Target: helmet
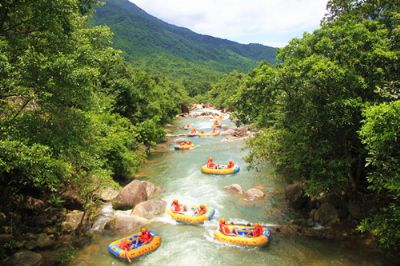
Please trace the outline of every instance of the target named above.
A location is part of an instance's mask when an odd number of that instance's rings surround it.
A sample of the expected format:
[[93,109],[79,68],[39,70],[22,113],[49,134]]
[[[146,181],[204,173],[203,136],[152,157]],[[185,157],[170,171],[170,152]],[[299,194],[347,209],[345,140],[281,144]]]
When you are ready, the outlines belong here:
[[234,161],[230,160],[228,160],[229,163],[230,161],[230,163]]
[[220,221],[220,223],[225,223],[225,219],[223,218],[221,218]]
[[213,158],[211,157],[209,157],[208,160],[213,160]]
[[173,203],[178,203],[178,199],[175,199],[174,198]]
[[200,208],[205,208],[205,204],[200,204]]
[[146,232],[148,230],[144,227],[142,227],[141,230],[142,233]]

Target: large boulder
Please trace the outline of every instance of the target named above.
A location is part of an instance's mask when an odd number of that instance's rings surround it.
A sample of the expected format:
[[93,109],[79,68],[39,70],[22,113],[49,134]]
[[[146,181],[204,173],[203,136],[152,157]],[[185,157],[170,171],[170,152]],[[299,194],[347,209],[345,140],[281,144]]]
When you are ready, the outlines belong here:
[[74,210],[66,214],[66,216],[65,220],[61,224],[63,232],[71,232],[75,231],[78,227],[82,219],[84,213],[83,212],[78,210]]
[[114,216],[111,220],[107,222],[104,228],[111,231],[118,233],[127,233],[131,232],[148,223],[150,221],[145,218],[135,215],[131,215],[133,216]]
[[131,209],[137,204],[148,199],[147,189],[147,184],[146,184],[139,180],[134,180],[124,187],[117,197],[112,201],[112,205],[114,209],[118,209],[125,210]]
[[242,194],[243,194],[243,192],[241,186],[238,184],[231,184],[233,185],[226,186],[223,188],[229,192],[233,193]]
[[237,128],[235,129],[234,130],[234,131],[232,135],[235,137],[244,137],[248,135],[248,131],[247,128]]
[[41,254],[30,251],[19,251],[12,256],[3,261],[4,265],[8,265],[29,266],[37,266],[42,265],[43,261],[42,256]]
[[245,198],[252,201],[254,200],[263,198],[265,196],[264,192],[259,189],[255,188],[251,188],[245,192]]
[[84,206],[83,201],[79,193],[77,188],[73,186],[69,186],[66,191],[65,190],[62,194],[63,199],[64,197],[64,205],[67,209],[72,210],[82,210],[84,209],[83,204]]
[[304,190],[304,184],[299,182],[295,182],[297,183],[289,184],[285,189],[285,194],[287,202],[290,207],[295,209],[299,209],[305,206],[309,200],[309,198],[305,195]]
[[46,248],[53,247],[55,244],[56,243],[52,236],[50,236],[44,233],[41,233],[37,235],[37,237],[36,242],[38,247],[41,248]]
[[166,202],[162,200],[153,199],[143,202],[142,202],[136,205],[132,211],[132,215],[135,215],[147,218],[151,218],[157,215],[164,213],[166,208]]
[[118,196],[119,192],[117,190],[107,187],[109,188],[104,188],[99,190],[97,193],[98,198],[103,201],[107,202],[112,200]]
[[313,214],[313,218],[314,222],[316,222],[324,226],[333,224],[339,221],[339,218],[338,213],[335,207],[331,204],[327,202],[323,202],[319,208]]
[[156,186],[152,183],[147,181],[141,181],[144,185],[146,190],[147,196],[148,199],[153,197],[161,193],[162,191],[162,189],[160,187]]
[[233,129],[228,129],[220,133],[221,136],[230,136],[234,134],[235,130]]

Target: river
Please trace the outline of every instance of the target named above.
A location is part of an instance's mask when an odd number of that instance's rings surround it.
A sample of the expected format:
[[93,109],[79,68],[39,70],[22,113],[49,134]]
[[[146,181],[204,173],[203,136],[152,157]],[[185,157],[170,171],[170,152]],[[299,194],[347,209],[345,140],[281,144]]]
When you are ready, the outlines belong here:
[[[224,217],[229,221],[250,222],[258,222],[272,225],[285,223],[290,219],[291,213],[286,209],[283,191],[285,184],[275,173],[271,166],[267,166],[259,172],[246,169],[246,164],[243,159],[247,152],[244,148],[246,143],[242,140],[225,141],[223,136],[216,137],[196,138],[191,139],[196,146],[193,150],[179,151],[173,151],[173,139],[168,143],[170,151],[153,153],[149,158],[148,163],[140,172],[141,179],[150,181],[164,189],[162,198],[169,203],[175,198],[189,205],[203,203],[216,209],[215,219],[200,226],[188,225],[177,225],[167,214],[154,218],[148,227],[162,236],[162,243],[159,249],[134,261],[134,265],[214,265],[316,265],[320,266],[329,265],[385,265],[380,257],[366,249],[355,247],[347,242],[336,242],[312,239],[298,236],[285,236],[278,233],[272,235],[271,241],[267,247],[261,249],[230,246],[213,240],[213,233],[216,228],[219,218]],[[106,232],[94,234],[92,242],[83,248],[77,255],[71,266],[84,262],[89,265],[127,265],[108,254],[107,247],[110,242],[126,235],[112,235]],[[237,175],[221,176],[204,175],[200,172],[200,168],[211,155],[217,163],[226,163],[230,158],[241,166],[241,170]],[[223,187],[235,183],[240,184],[244,190],[256,187],[262,189],[266,194],[265,199],[256,203],[244,200],[240,197],[230,194]],[[191,123],[196,129],[210,130],[211,119],[197,118],[182,118],[175,121],[173,125],[175,129],[174,134],[181,134],[185,131],[177,129],[182,125]],[[222,122],[226,125],[233,126],[232,122],[226,117]]]

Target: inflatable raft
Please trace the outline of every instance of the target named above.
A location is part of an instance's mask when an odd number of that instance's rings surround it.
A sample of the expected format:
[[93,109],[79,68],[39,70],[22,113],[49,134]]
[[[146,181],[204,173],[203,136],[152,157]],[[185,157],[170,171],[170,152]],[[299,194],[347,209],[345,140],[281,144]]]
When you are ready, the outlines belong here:
[[183,150],[190,149],[194,147],[194,144],[193,143],[189,145],[175,145],[174,148],[176,150]]
[[247,233],[252,231],[253,226],[243,226],[227,224],[227,225],[230,230],[234,228],[238,231],[238,235],[229,236],[222,234],[219,230],[214,233],[214,236],[217,240],[231,244],[236,245],[252,247],[261,247],[265,246],[269,243],[272,233],[270,229],[266,228],[263,229],[263,235],[256,237],[246,236]]
[[201,224],[205,222],[203,221],[211,220],[215,213],[215,209],[211,208],[209,208],[206,213],[207,214],[196,216],[192,215],[189,213],[176,213],[171,210],[167,210],[167,214],[171,216],[171,218],[177,221],[177,222],[191,224]]
[[212,136],[217,136],[221,133],[218,131],[214,132],[210,132],[200,133],[196,134],[201,137]]
[[125,261],[128,261],[127,257],[128,255],[130,259],[133,259],[146,254],[155,250],[160,246],[161,242],[161,237],[153,232],[151,230],[150,232],[153,237],[152,240],[148,243],[145,244],[141,243],[136,247],[131,249],[131,250],[127,251],[125,250],[121,250],[120,247],[122,240],[126,239],[133,240],[133,243],[137,242],[136,241],[136,237],[138,237],[138,234],[135,234],[129,237],[123,238],[115,241],[111,243],[108,247],[109,252],[118,258]]
[[240,167],[237,165],[236,165],[232,168],[224,168],[227,166],[223,165],[218,165],[220,166],[216,169],[212,168],[208,168],[207,165],[203,165],[201,169],[202,173],[206,174],[221,175],[235,174],[239,172],[240,171]]

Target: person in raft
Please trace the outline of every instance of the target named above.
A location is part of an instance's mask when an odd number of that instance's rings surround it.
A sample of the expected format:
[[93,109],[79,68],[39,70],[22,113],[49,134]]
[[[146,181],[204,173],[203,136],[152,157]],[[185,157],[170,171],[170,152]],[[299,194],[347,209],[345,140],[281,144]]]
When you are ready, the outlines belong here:
[[252,231],[247,234],[247,236],[252,237],[258,237],[262,235],[263,235],[263,228],[260,224],[256,223],[253,228]]
[[192,141],[188,140],[190,141],[187,141],[187,145],[192,145]]
[[232,228],[232,233],[231,230],[229,230],[228,226],[227,226],[224,218],[221,218],[219,224],[219,231],[223,234],[229,236],[237,235],[238,233],[236,229],[237,228]]
[[204,130],[201,130],[200,133],[203,134],[205,133]]
[[197,132],[195,128],[191,129],[191,133],[190,131],[191,134],[196,134]]
[[186,144],[186,142],[185,141],[181,141],[179,145],[181,146],[185,146]]
[[153,237],[150,232],[147,228],[143,227],[142,229],[141,227],[141,232],[139,233],[139,237],[136,238],[136,242],[134,246],[135,247],[137,247],[139,244],[140,243],[144,244],[149,243],[152,239]]
[[216,128],[212,128],[211,134],[212,133],[216,133],[217,131],[217,129]]
[[229,160],[227,166],[225,167],[229,169],[234,167],[235,165],[232,160]]
[[194,215],[196,216],[200,216],[206,214],[207,210],[207,206],[206,208],[205,204],[200,204],[199,208],[195,210]]
[[180,213],[185,211],[186,209],[184,205],[180,204],[179,203],[178,199],[174,199],[171,205],[171,210],[176,213]]
[[128,251],[132,249],[131,248],[132,240],[130,239],[123,239],[121,242],[120,246],[119,246],[121,250],[124,250],[125,252],[126,257],[129,262],[130,264],[131,262],[131,260],[128,255]]
[[217,169],[218,165],[213,162],[213,158],[211,157],[209,157],[207,163],[207,167],[210,168]]
[[214,120],[213,126],[214,125],[215,126],[219,126],[220,124],[218,120]]

